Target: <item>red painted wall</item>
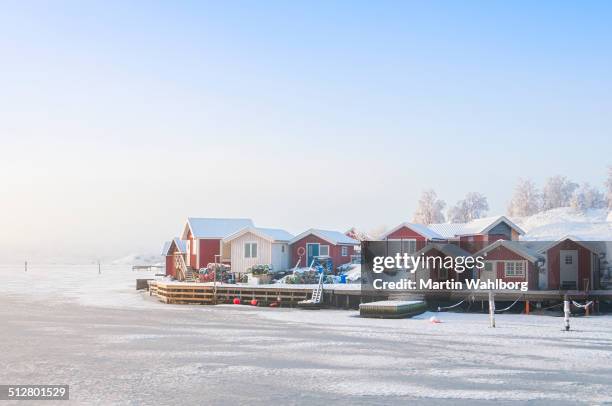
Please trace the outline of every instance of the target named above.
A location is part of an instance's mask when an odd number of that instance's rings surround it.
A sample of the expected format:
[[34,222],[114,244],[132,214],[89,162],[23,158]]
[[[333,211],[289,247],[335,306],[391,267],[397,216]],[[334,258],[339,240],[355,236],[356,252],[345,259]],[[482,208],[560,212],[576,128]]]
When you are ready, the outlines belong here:
[[[493,261],[501,261],[496,263],[496,277],[506,282],[528,282],[528,289],[533,290],[538,290],[538,274],[535,265],[520,255],[502,246],[500,246],[488,252],[484,260]],[[523,261],[527,260],[527,268],[525,277],[505,277],[505,265],[503,261]]]
[[591,277],[591,251],[571,240],[564,240],[551,248],[547,251],[548,271],[548,289],[560,289],[560,250],[578,250],[578,289],[583,290],[587,288],[584,278],[589,280],[588,286],[593,290],[593,281]]
[[[439,276],[440,274],[438,269],[434,268],[429,268],[429,276],[431,280],[436,282],[440,282],[448,280],[460,281],[464,281],[470,277],[470,272],[466,270],[465,272],[459,273],[450,268],[447,272],[447,278],[440,278]],[[441,252],[436,249],[431,248],[425,252],[425,257],[430,258],[440,257],[444,262],[445,255]]]
[[174,255],[167,255],[166,258],[165,262],[166,266],[166,273],[165,271],[166,276],[170,276],[174,278],[176,276],[175,273],[175,262]]
[[468,235],[459,237],[459,246],[463,249],[471,253],[475,253],[475,252],[479,251],[489,245],[488,240],[488,235],[482,235],[476,234],[474,235]]
[[419,250],[423,248],[426,244],[427,238],[411,229],[405,226],[403,226],[386,237],[387,240],[416,239],[416,249]]
[[310,265],[311,264],[306,264],[307,258],[306,243],[318,243],[322,245],[329,245],[330,249],[330,257],[332,260],[334,269],[340,265],[350,262],[352,254],[353,256],[356,248],[352,245],[348,245],[347,256],[341,256],[342,245],[334,245],[314,235],[311,234],[297,241],[290,246],[292,262],[291,263],[294,267],[299,258],[298,251],[301,246],[305,253],[302,257],[298,266],[303,267]]
[[206,267],[209,263],[213,263],[217,260],[219,260],[219,257],[215,258],[216,255],[220,255],[220,239],[198,239],[200,245],[199,248],[199,264],[198,268]]

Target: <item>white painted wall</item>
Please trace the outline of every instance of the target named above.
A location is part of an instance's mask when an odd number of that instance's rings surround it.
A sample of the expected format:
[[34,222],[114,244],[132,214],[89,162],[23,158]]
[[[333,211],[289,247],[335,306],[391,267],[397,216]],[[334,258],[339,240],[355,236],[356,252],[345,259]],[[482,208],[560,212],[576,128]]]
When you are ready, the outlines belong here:
[[[257,265],[272,264],[272,251],[270,242],[249,232],[231,241],[231,265],[233,273],[245,273],[250,266]],[[244,244],[247,242],[257,242],[257,258],[245,258],[244,254]]]
[[272,263],[273,269],[277,271],[282,270],[286,270],[291,267],[290,262],[289,243],[272,243]]

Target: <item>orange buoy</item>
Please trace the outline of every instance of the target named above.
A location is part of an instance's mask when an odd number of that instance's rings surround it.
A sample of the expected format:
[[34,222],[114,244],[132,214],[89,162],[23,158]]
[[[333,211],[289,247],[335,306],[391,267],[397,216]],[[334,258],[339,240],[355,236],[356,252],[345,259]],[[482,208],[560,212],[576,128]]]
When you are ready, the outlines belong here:
[[252,299],[250,303],[252,306],[257,306],[258,302],[256,299]]
[[241,300],[238,298],[234,298],[233,300],[233,304],[239,305],[240,303],[241,305]]

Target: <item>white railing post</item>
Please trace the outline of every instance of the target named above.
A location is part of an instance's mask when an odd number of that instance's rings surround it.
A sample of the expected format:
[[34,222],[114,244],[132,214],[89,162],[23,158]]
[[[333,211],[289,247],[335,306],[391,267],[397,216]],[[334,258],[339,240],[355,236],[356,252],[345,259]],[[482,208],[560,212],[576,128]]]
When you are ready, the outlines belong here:
[[488,295],[489,303],[489,309],[490,323],[490,327],[495,328],[495,308],[494,295],[492,291],[489,291]]

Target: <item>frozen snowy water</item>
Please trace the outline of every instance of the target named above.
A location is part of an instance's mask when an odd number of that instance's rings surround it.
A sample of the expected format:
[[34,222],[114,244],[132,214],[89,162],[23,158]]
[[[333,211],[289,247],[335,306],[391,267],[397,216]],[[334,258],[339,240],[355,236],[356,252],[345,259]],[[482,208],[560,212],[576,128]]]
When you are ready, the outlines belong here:
[[499,315],[496,329],[489,329],[486,315],[440,313],[441,324],[429,323],[430,312],[413,319],[394,320],[360,319],[355,311],[330,310],[308,311],[225,305],[215,307],[167,305],[156,302],[145,293],[134,291],[134,279],[144,274],[132,272],[129,267],[102,267],[102,275],[97,275],[97,266],[32,266],[27,276],[22,268],[0,267],[0,327],[0,383],[70,383],[72,404],[293,404],[310,403],[397,404],[412,400],[433,404],[474,404],[494,402],[503,405],[525,400],[533,404],[599,404],[612,402],[612,317],[602,316],[572,319],[573,332],[562,332],[562,319],[539,316]]

